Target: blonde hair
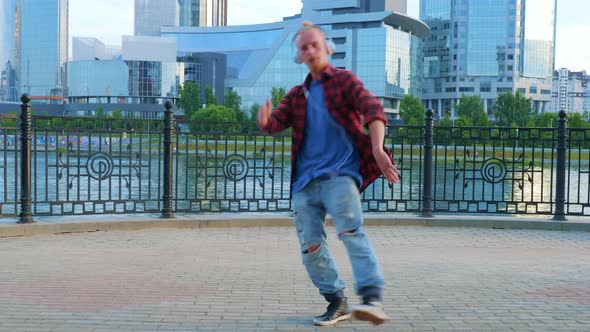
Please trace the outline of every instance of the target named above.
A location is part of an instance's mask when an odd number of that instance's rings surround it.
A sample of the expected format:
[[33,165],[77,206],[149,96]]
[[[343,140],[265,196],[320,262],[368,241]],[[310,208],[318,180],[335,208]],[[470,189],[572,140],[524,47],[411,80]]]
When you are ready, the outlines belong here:
[[312,22],[308,21],[303,21],[302,23],[302,27],[296,32],[294,40],[296,40],[299,35],[303,33],[314,29],[320,31],[324,36],[325,38],[325,34],[323,30],[319,27],[313,24]]

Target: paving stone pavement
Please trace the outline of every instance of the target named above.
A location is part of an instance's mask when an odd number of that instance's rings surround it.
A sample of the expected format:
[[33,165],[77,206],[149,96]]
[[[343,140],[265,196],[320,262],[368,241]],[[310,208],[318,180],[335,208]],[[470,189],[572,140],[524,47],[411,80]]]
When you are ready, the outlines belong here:
[[[324,311],[326,304],[309,281],[300,260],[295,233],[291,227],[251,228],[152,229],[144,230],[84,233],[6,238],[0,239],[0,331],[331,331],[332,327],[314,327],[311,322],[313,316]],[[590,331],[590,233],[558,231],[406,226],[372,226],[367,229],[386,275],[385,310],[392,319],[383,326],[374,326],[361,322],[340,322],[335,329],[339,331]],[[348,286],[348,294],[352,303],[359,301],[352,291],[351,269],[343,246],[329,227],[329,242]]]

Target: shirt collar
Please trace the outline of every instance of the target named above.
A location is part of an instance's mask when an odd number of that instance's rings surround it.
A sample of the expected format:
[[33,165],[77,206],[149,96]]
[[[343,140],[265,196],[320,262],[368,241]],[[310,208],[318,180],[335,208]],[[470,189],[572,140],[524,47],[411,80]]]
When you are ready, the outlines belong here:
[[[332,66],[332,64],[328,63],[323,69],[321,73],[321,78],[322,80],[326,80],[330,78],[334,75],[335,67]],[[306,89],[309,89],[310,84],[312,80],[312,78],[311,73],[309,73],[306,78],[302,86]],[[305,93],[303,88],[301,93]]]

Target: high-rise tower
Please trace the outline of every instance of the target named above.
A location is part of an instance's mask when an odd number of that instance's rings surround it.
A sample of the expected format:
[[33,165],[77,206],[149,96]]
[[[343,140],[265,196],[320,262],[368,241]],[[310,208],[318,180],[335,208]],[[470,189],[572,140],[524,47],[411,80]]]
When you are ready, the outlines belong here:
[[139,36],[160,36],[160,30],[162,26],[223,26],[227,25],[227,0],[135,0],[134,31],[134,35]]
[[64,65],[67,59],[68,49],[68,0],[7,0],[2,3],[1,21],[4,29],[0,31],[2,38],[0,55],[2,78],[0,98],[7,100],[12,100],[21,93],[27,93],[32,96],[42,98],[46,96],[62,97],[65,76]]
[[179,26],[227,26],[227,0],[178,0],[180,9],[179,15],[180,19]]
[[20,0],[19,16],[18,20],[20,33],[19,47],[20,47],[19,79],[21,93],[27,93],[32,96],[62,96],[65,77],[64,65],[67,60],[68,50],[68,0]]
[[532,98],[534,110],[539,113],[549,111],[554,63],[555,41],[555,14],[556,0],[420,0],[420,19],[430,27],[431,33],[424,43],[424,82],[423,99],[440,117],[446,113],[453,114],[453,106],[463,95],[480,95],[484,101],[484,108],[490,116],[498,93],[507,91],[524,93],[528,97]]
[[17,67],[19,50],[18,48],[17,11],[16,0],[5,0],[0,6],[0,100],[9,101],[18,101],[18,82]]

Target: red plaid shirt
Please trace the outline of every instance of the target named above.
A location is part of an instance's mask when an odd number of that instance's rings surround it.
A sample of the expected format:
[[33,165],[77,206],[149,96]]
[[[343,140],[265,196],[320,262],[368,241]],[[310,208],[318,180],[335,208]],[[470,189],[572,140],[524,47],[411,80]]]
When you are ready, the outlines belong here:
[[[360,155],[360,173],[363,179],[360,191],[364,191],[372,182],[382,174],[373,156],[371,138],[364,130],[363,125],[368,126],[372,122],[378,120],[387,123],[382,106],[376,97],[366,89],[354,73],[327,65],[322,72],[322,84],[326,106],[332,116],[347,132],[351,136]],[[270,135],[292,127],[291,181],[292,184],[298,154],[302,145],[303,140],[307,106],[304,86],[308,87],[312,79],[309,73],[303,84],[293,87],[281,101],[277,108],[272,113],[268,125],[262,130]],[[388,150],[384,147],[385,151],[390,154]]]

